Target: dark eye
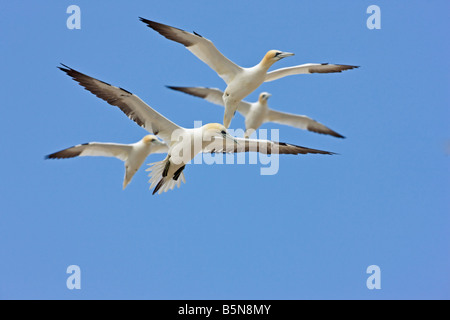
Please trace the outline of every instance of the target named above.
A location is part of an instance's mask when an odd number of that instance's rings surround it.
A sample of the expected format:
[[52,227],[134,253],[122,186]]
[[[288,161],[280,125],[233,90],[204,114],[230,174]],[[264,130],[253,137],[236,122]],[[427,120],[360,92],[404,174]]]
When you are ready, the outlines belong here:
[[226,135],[226,131],[222,130],[221,133],[222,135]]
[[276,52],[275,57],[276,57],[282,53],[280,52]]

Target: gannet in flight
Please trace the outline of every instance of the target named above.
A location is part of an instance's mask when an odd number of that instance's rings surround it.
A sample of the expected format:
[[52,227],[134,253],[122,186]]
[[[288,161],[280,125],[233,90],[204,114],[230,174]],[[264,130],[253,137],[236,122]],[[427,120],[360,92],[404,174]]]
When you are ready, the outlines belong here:
[[[252,103],[242,100],[238,105],[237,111],[245,117],[245,124],[246,128],[245,137],[248,137],[264,123],[269,122],[292,126],[298,128],[318,133],[331,135],[340,138],[345,138],[343,136],[320,123],[304,115],[299,115],[282,112],[270,109],[267,102],[271,95],[270,93],[264,92],[259,95],[258,101]],[[193,87],[182,87],[168,86],[168,88],[186,93],[206,100],[215,104],[223,106],[223,92],[215,88]]]
[[131,119],[148,131],[163,139],[169,147],[167,156],[164,160],[155,163],[149,168],[150,188],[155,187],[153,194],[157,192],[161,193],[180,185],[181,181],[185,182],[183,174],[186,164],[192,160],[196,155],[202,152],[209,153],[230,153],[254,151],[269,154],[275,153],[280,154],[333,154],[332,152],[317,150],[289,144],[265,140],[235,138],[230,135],[222,124],[210,123],[198,128],[183,128],[163,116],[145,103],[137,96],[124,89],[114,86],[86,75],[64,65],[58,67],[87,90],[112,105],[118,107]]
[[215,71],[227,84],[223,97],[225,108],[223,124],[228,128],[235,113],[240,101],[259,87],[262,83],[272,81],[286,76],[298,74],[323,73],[333,73],[356,68],[358,66],[312,63],[304,64],[275,70],[268,72],[268,69],[276,62],[285,57],[293,56],[295,54],[276,50],[272,50],[268,51],[260,62],[253,67],[245,68],[237,65],[227,58],[216,48],[212,42],[196,33],[190,33],[180,29],[145,19],[140,17],[140,20],[159,33],[168,39],[182,44],[190,51]]
[[168,153],[168,145],[158,140],[156,136],[152,135],[147,135],[142,139],[136,143],[130,144],[105,143],[91,142],[74,146],[46,156],[46,159],[61,159],[72,158],[80,156],[93,156],[114,157],[123,161],[125,165],[125,174],[123,184],[123,189],[125,189],[141,166],[149,154],[160,153]]

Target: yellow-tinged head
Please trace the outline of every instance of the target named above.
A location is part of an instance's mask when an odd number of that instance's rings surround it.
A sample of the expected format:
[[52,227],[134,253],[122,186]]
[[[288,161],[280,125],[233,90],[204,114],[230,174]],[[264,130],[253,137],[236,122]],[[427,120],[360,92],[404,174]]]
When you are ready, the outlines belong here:
[[260,103],[265,102],[271,97],[271,94],[267,92],[263,92],[259,95],[259,99],[258,99]]
[[143,142],[147,144],[151,144],[153,142],[158,141],[157,137],[153,135],[146,135],[142,140]]
[[272,50],[268,51],[262,60],[261,63],[262,64],[265,66],[269,67],[276,62],[286,57],[293,56],[294,54],[295,53],[284,52],[277,50]]
[[209,123],[203,126],[203,132],[205,133],[207,132],[211,134],[216,134],[225,135],[227,134],[227,130],[225,126],[221,124],[217,123]]
[[227,129],[224,125],[217,123],[210,123],[203,126],[203,139],[209,141],[214,137],[218,137],[235,142],[236,143],[238,142],[228,133]]

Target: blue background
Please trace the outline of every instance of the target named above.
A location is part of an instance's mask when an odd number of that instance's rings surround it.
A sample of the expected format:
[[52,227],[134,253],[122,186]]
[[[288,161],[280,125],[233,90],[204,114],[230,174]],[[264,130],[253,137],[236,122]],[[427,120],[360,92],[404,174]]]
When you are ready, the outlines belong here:
[[[0,187],[0,299],[450,299],[449,174],[449,82],[448,1],[169,1],[78,1],[2,1],[0,16],[1,123],[0,130],[2,177]],[[361,65],[359,69],[338,74],[293,76],[265,84],[245,100],[254,101],[262,90],[273,93],[268,104],[275,109],[308,115],[346,136],[345,140],[266,123],[262,128],[281,128],[279,140],[340,153],[336,156],[280,156],[280,171],[275,176],[260,176],[260,165],[189,165],[185,171],[187,183],[177,190],[152,197],[143,166],[126,190],[122,191],[123,163],[113,158],[85,158],[55,161],[44,160],[45,155],[76,144],[91,141],[133,143],[147,133],[116,109],[89,93],[56,68],[61,63],[135,93],[161,113],[180,125],[192,128],[194,121],[221,122],[224,110],[200,99],[168,90],[165,85],[225,87],[222,81],[210,68],[177,43],[165,39],[138,20],[140,16],[207,36],[229,58],[241,66],[254,66],[270,48],[297,53],[277,63],[272,69],[311,62]],[[66,289],[66,268],[73,263],[81,268],[81,290]],[[67,7],[73,3],[81,7],[81,30],[66,29]],[[366,8],[374,3],[381,7],[381,30],[368,30]],[[366,268],[374,264],[381,267],[381,290],[368,290]],[[231,128],[243,127],[243,118],[237,115]],[[159,161],[161,156],[151,155],[147,162]]]

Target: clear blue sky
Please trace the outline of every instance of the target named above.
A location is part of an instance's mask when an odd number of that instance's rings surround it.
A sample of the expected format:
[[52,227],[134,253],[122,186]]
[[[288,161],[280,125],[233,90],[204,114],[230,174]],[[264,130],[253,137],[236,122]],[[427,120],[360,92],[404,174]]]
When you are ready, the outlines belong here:
[[[0,16],[1,119],[2,181],[0,185],[0,299],[415,299],[450,298],[449,173],[449,83],[448,1],[280,1],[269,1],[3,1]],[[254,66],[268,49],[278,49],[297,54],[276,64],[281,67],[311,62],[321,62],[361,65],[360,69],[339,74],[294,76],[266,84],[246,99],[253,102],[261,90],[271,92],[270,106],[284,111],[308,115],[348,137],[344,140],[274,125],[264,125],[264,129],[281,128],[279,140],[340,153],[336,156],[281,156],[279,173],[274,176],[260,176],[260,165],[191,165],[185,170],[187,185],[160,196],[152,196],[143,167],[126,190],[122,192],[123,164],[114,158],[84,158],[56,161],[44,160],[45,155],[76,144],[91,141],[132,143],[147,133],[118,110],[89,93],[56,68],[61,63],[132,92],[172,120],[185,127],[192,127],[194,121],[221,122],[224,110],[199,99],[168,90],[164,85],[226,87],[217,75],[182,46],[164,38],[138,21],[139,16],[196,32],[212,40],[225,55],[242,66]],[[377,264],[381,269],[382,290],[373,291],[366,289],[366,267]],[[66,29],[67,9],[72,3],[81,6],[81,30]],[[368,30],[366,8],[374,3],[381,7],[381,30]],[[82,290],[66,289],[67,266],[80,265]],[[243,127],[243,117],[235,116],[232,128]],[[161,156],[151,155],[146,163],[160,160]]]

